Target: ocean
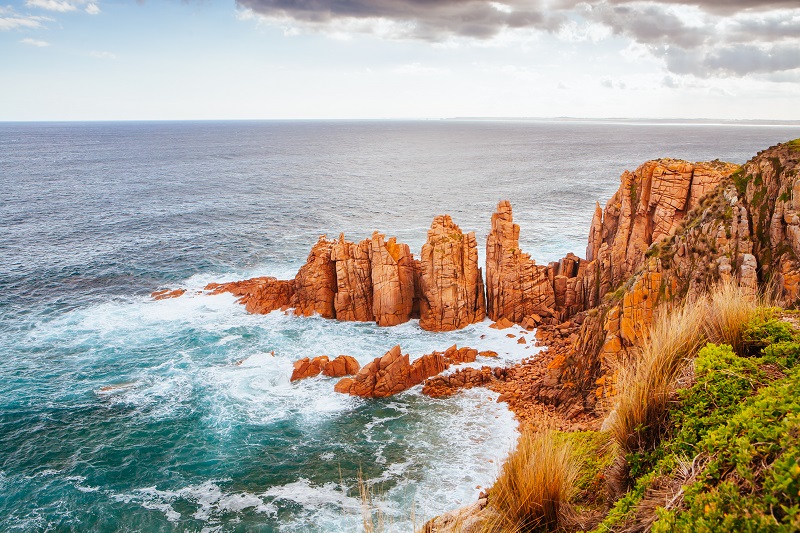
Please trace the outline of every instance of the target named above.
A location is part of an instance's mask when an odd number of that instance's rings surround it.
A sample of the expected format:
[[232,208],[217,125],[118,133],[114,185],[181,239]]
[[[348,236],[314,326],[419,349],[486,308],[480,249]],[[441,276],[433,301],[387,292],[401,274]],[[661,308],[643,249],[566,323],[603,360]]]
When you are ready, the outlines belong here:
[[[305,356],[349,354],[363,364],[398,344],[414,358],[453,345],[496,350],[505,364],[536,354],[482,323],[451,333],[424,333],[415,321],[389,328],[275,314],[251,316],[229,295],[209,296],[196,293],[207,283],[265,275],[292,278],[320,233],[359,241],[377,230],[406,243],[418,254],[433,216],[448,213],[464,231],[475,231],[482,249],[497,201],[511,199],[523,249],[541,262],[556,260],[571,251],[583,256],[595,201],[603,205],[618,187],[620,173],[649,159],[667,156],[695,161],[717,159],[743,163],[762,148],[800,136],[798,125],[712,124],[603,121],[450,121],[142,122],[118,123],[0,123],[0,531],[195,531],[348,532],[361,530],[360,475],[372,489],[374,502],[399,531],[475,499],[491,483],[519,433],[512,414],[488,391],[476,388],[447,399],[429,399],[416,388],[386,400],[363,400],[336,394],[330,377],[289,383],[293,361]],[[160,288],[187,288],[182,298],[154,302],[148,294]]]

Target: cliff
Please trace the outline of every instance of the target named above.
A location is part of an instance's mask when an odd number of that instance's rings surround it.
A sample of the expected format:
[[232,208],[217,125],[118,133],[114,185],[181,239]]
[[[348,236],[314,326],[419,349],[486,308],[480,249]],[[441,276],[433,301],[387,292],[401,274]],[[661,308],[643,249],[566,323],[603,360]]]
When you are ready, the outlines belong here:
[[[719,281],[732,281],[754,296],[758,290],[773,290],[779,304],[793,307],[798,301],[800,234],[798,224],[800,151],[796,141],[773,147],[760,153],[741,167],[719,162],[689,164],[672,160],[662,160],[645,163],[633,173],[623,172],[620,188],[602,211],[594,214],[586,256],[593,258],[587,270],[594,272],[599,304],[588,312],[580,327],[577,338],[553,372],[558,378],[549,386],[541,386],[537,392],[540,400],[554,403],[574,412],[593,409],[598,400],[615,395],[615,368],[644,344],[647,332],[659,304],[702,294]],[[568,406],[575,402],[581,406],[578,410]],[[658,184],[667,180],[669,187]]]

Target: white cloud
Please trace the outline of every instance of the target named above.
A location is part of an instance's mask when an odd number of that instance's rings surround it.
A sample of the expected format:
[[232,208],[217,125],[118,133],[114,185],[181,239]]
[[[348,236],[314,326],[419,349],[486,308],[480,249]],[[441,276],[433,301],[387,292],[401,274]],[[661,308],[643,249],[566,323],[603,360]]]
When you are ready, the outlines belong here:
[[45,17],[29,15],[24,15],[18,14],[10,7],[0,7],[0,31],[24,28],[30,29],[43,28],[43,22],[51,20],[51,19]]
[[37,47],[46,47],[50,46],[50,43],[41,40],[37,40],[30,38],[25,38],[21,40],[18,42],[25,44]]
[[94,58],[101,59],[105,59],[116,60],[117,56],[113,53],[106,51],[91,51],[89,55]]
[[64,12],[74,11],[77,9],[76,5],[66,0],[26,0],[25,4],[27,7],[31,7],[43,9],[51,11]]
[[94,3],[90,3],[86,6],[85,10],[88,14],[92,15],[96,15],[100,13],[100,9],[98,5]]

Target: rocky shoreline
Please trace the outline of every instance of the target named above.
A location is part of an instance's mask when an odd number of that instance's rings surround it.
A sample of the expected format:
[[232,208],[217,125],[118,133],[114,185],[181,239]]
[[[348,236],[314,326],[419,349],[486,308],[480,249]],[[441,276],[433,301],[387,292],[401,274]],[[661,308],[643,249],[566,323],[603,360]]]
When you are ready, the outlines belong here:
[[[446,215],[435,217],[418,260],[408,246],[377,232],[359,243],[322,236],[293,280],[266,277],[206,286],[208,294],[231,293],[252,313],[291,312],[299,316],[317,315],[335,320],[372,321],[381,326],[393,326],[418,317],[422,330],[451,331],[490,318],[498,329],[517,324],[534,333],[537,345],[548,348],[511,367],[464,368],[442,375],[449,367],[492,355],[457,346],[410,361],[398,346],[361,368],[344,359],[337,364],[336,376],[343,376],[335,391],[365,397],[386,397],[420,384],[424,393],[437,398],[480,385],[495,390],[524,426],[565,430],[598,429],[615,395],[618,367],[636,357],[659,306],[701,293],[718,281],[736,284],[746,294],[753,295],[768,282],[777,302],[788,307],[800,299],[800,142],[794,141],[766,149],[742,166],[718,161],[695,163],[671,159],[653,160],[621,175],[619,188],[603,209],[598,203],[588,235],[585,259],[570,253],[558,262],[541,265],[519,249],[519,226],[514,223],[510,201],[501,201],[492,217],[486,244],[485,282],[479,263],[475,233],[465,233]],[[317,358],[300,360],[294,367],[300,378],[319,374],[333,362]],[[181,296],[181,289],[152,293],[155,299]],[[534,342],[520,335],[519,343]]]

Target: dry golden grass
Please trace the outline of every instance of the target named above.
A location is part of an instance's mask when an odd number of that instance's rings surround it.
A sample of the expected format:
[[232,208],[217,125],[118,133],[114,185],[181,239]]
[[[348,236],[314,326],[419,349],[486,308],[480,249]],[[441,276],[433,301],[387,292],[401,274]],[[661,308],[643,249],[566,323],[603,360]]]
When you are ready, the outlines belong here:
[[574,493],[581,464],[574,455],[569,444],[556,439],[553,432],[547,431],[542,433],[524,433],[520,438],[515,451],[511,453],[503,466],[499,477],[489,494],[489,517],[484,525],[484,531],[494,533],[512,533],[532,531],[556,531],[570,515],[569,502]]
[[677,377],[688,358],[693,357],[705,341],[704,320],[707,310],[705,300],[687,302],[671,311],[662,312],[653,323],[648,340],[642,348],[636,363],[621,369],[619,379],[620,394],[610,424],[610,431],[622,451],[628,453],[650,449],[658,442],[664,429],[668,398]]
[[708,298],[707,310],[704,322],[704,331],[708,341],[717,344],[729,344],[736,353],[742,353],[743,345],[742,335],[745,324],[751,319],[757,308],[761,305],[768,305],[764,296],[755,296],[745,291],[734,283],[721,283],[712,290]]

